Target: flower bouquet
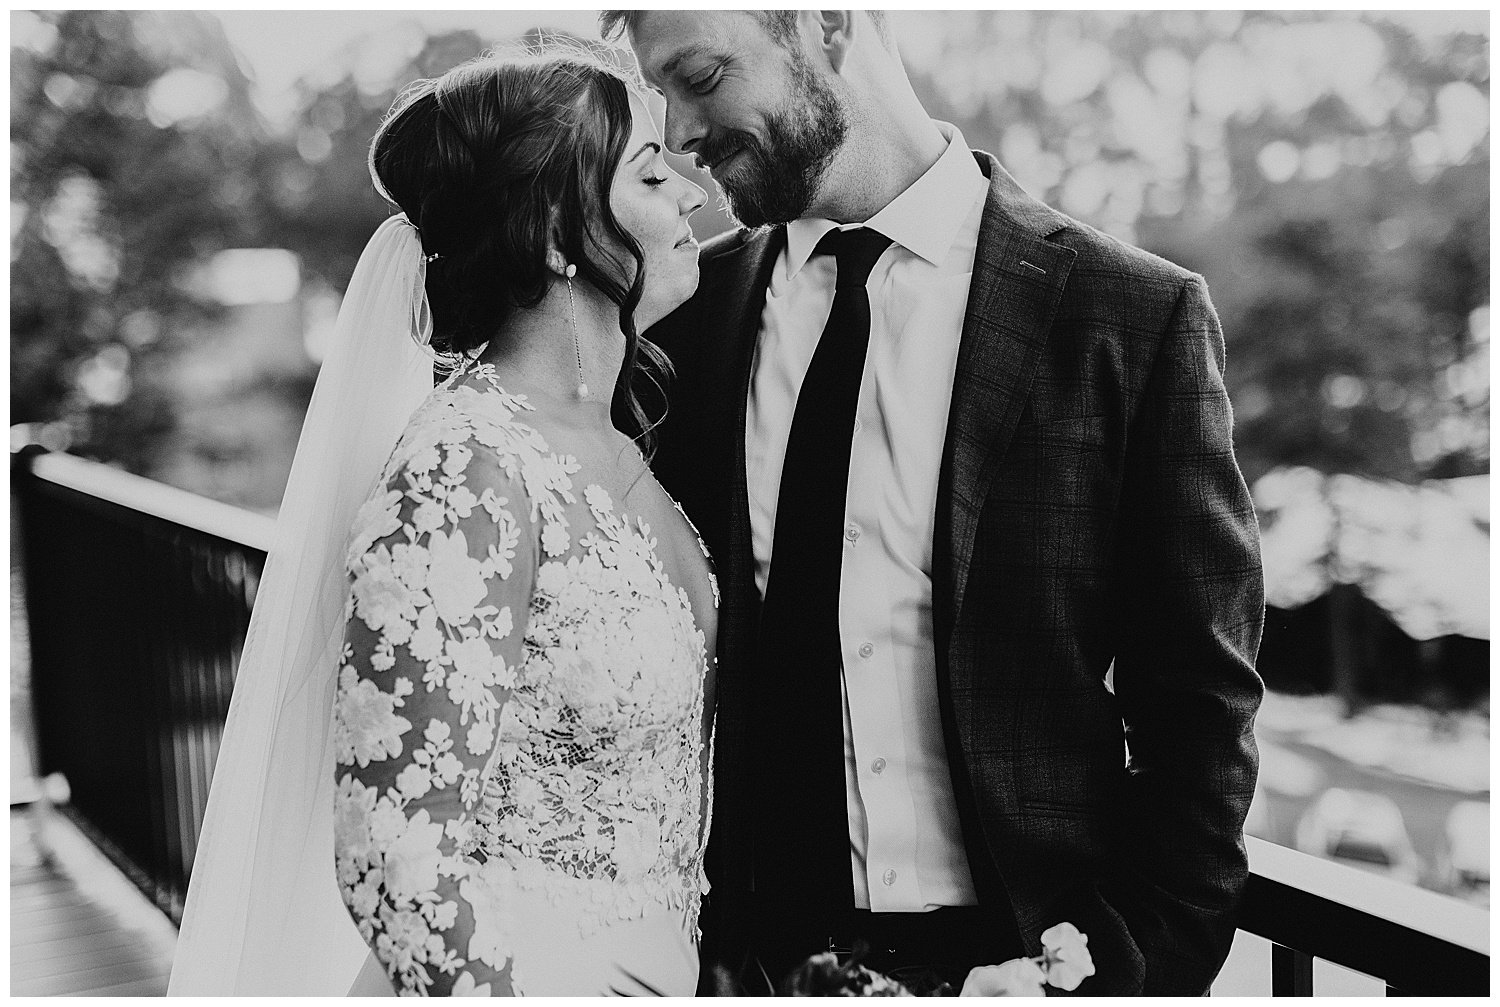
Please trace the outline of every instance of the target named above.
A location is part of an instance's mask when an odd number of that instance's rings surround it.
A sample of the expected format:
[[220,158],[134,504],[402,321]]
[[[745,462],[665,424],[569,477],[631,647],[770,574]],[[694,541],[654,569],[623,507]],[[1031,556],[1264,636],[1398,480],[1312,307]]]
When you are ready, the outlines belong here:
[[[958,996],[1044,996],[1046,986],[1070,992],[1095,971],[1085,936],[1073,924],[1064,922],[1051,927],[1041,935],[1042,955],[1013,959],[1002,964],[972,968]],[[862,953],[858,951],[841,962],[833,951],[812,956],[786,978],[780,990],[781,995],[873,997],[902,996],[954,996],[951,985],[942,982],[925,989],[913,989],[902,982],[859,964]]]

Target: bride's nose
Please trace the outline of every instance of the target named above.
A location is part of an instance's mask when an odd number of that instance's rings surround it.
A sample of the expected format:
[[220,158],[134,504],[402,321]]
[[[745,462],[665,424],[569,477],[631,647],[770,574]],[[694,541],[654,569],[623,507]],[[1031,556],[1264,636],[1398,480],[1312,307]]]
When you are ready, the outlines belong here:
[[678,201],[680,214],[684,217],[690,216],[706,203],[706,192],[702,187],[684,177],[678,175],[683,184]]

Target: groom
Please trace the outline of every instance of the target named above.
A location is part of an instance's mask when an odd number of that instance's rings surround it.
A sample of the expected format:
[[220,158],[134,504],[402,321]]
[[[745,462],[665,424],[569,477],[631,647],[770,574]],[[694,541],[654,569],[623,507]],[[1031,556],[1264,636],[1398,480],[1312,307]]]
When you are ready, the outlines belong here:
[[1085,932],[1098,969],[1080,993],[1203,994],[1226,957],[1247,869],[1241,831],[1258,768],[1251,726],[1263,690],[1254,668],[1264,608],[1256,519],[1232,449],[1221,332],[1201,277],[1101,234],[1028,197],[998,163],[920,107],[882,14],[853,11],[610,11],[600,19],[607,37],[624,32],[648,84],[666,96],[666,143],[708,166],[743,229],[704,244],[697,296],[650,331],[677,368],[655,468],[705,534],[723,577],[714,812],[703,954],[755,990],[815,952],[867,943],[877,970],[929,969],[958,985],[970,967],[1040,953],[1039,934],[1065,920]]

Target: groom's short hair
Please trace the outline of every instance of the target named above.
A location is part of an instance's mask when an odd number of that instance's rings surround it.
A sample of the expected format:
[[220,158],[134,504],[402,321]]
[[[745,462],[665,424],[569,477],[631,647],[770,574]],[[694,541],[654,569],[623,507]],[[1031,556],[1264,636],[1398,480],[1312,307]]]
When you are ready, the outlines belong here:
[[[797,10],[747,11],[779,46],[789,49],[797,36]],[[602,10],[599,16],[601,37],[608,41],[614,41],[634,26],[643,10]],[[883,10],[871,10],[866,12],[883,44],[889,49],[891,40],[885,14]]]

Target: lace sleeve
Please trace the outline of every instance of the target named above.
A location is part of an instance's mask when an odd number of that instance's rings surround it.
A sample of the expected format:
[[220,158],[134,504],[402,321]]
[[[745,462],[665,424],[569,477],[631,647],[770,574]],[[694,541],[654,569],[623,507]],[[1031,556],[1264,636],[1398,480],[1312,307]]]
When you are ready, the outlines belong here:
[[477,916],[465,881],[477,867],[469,829],[494,752],[499,714],[515,681],[537,562],[522,480],[512,464],[471,439],[428,436],[425,444],[404,445],[382,490],[368,501],[357,518],[347,557],[352,586],[334,708],[336,870],[343,898],[363,938],[374,949],[398,993],[421,995],[509,993],[509,953]]

